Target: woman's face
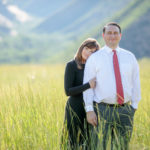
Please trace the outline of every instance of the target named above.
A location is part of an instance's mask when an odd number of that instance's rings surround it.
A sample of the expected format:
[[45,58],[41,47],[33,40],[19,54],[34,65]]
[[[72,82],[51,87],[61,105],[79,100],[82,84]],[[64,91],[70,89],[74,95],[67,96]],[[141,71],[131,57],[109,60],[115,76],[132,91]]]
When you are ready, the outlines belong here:
[[86,61],[91,54],[96,51],[96,48],[89,48],[85,46],[82,51],[82,57],[83,61]]

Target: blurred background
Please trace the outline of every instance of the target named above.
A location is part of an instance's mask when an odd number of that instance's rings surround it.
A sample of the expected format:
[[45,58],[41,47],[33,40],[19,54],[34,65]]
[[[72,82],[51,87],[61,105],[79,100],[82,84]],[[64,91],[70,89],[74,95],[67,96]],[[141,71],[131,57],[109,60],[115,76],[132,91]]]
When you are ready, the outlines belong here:
[[150,57],[150,0],[0,0],[0,64],[24,64],[33,63],[37,64],[54,63],[63,63],[73,58],[76,51],[80,45],[82,41],[89,37],[95,38],[100,42],[101,46],[105,45],[102,39],[102,29],[105,24],[110,21],[114,21],[120,24],[122,28],[122,39],[120,43],[120,46],[133,52],[138,59],[145,57]]

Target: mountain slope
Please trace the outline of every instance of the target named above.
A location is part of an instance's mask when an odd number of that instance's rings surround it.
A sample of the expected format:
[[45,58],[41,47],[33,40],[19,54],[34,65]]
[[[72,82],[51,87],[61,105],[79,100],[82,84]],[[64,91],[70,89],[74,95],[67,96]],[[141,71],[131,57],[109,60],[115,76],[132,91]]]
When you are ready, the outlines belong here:
[[72,0],[67,6],[62,9],[58,11],[47,19],[36,28],[36,31],[48,33],[46,32],[55,32],[62,29],[67,26],[73,22],[74,22],[74,20],[78,19],[79,16],[84,14],[88,12],[93,7],[98,3],[98,0],[89,1],[83,0],[82,1],[78,0]]
[[68,45],[69,48],[54,56],[53,56],[51,60],[54,61],[57,59],[63,58],[67,60],[71,59],[75,53],[75,52],[80,44],[85,38],[89,37],[93,37],[100,41],[101,46],[103,46],[104,42],[101,35],[102,33],[102,29],[105,23],[111,21],[116,21],[121,25],[123,34],[122,39],[120,43],[120,46],[133,52],[137,58],[148,57],[150,57],[150,53],[149,49],[150,45],[149,38],[150,40],[150,16],[149,11],[150,7],[149,2],[148,0],[139,1],[141,0],[135,0],[130,3],[123,9],[119,12],[115,13],[113,17],[108,20],[104,20],[99,24],[98,24],[92,29],[88,31],[85,35],[81,36],[77,39],[76,40],[75,44],[72,44],[71,49]]
[[[3,17],[0,16],[0,34],[3,38],[0,38],[0,63],[52,63],[65,62],[73,58],[76,51],[80,45],[82,41],[89,37],[95,37],[100,43],[102,47],[104,44],[104,42],[101,35],[103,26],[106,22],[113,21],[117,21],[121,25],[122,29],[122,39],[120,43],[120,46],[130,50],[139,58],[147,56],[150,56],[149,48],[150,44],[149,40],[150,36],[149,27],[150,29],[150,14],[150,10],[149,0],[126,0],[122,1],[118,0],[114,1],[106,0],[93,0],[95,1],[85,0],[81,1],[77,0],[63,0],[65,4],[61,6],[55,11],[53,11],[46,9],[57,5],[56,4],[60,2],[58,1],[50,6],[44,7],[47,3],[48,6],[52,1],[51,0],[45,4],[43,0],[37,0],[37,5],[35,9],[36,2],[35,0],[26,1],[24,0],[9,0],[6,6],[11,5],[16,5],[19,9],[24,10],[33,8],[33,13],[32,10],[26,13],[33,15],[35,12],[38,17],[33,21],[26,23],[18,23],[15,28],[18,34],[12,37],[9,33],[15,33],[13,31],[16,24],[16,20],[11,19],[9,20],[6,12],[7,8],[3,8]],[[8,23],[12,23],[12,27],[8,27],[5,22],[1,27],[2,21],[2,17]],[[45,7],[45,14],[40,13]],[[43,6],[38,11],[36,9],[41,7],[39,6]],[[34,32],[30,31],[33,27]],[[40,20],[37,19],[42,16]],[[34,27],[34,26],[36,26],[36,31]],[[3,35],[5,34],[4,38]]]
[[16,5],[20,8],[36,17],[46,17],[65,5],[70,1],[68,0],[59,0],[55,1],[51,0],[13,0],[9,0],[7,4],[11,4]]
[[96,0],[90,1],[84,0],[82,1],[78,0],[74,0],[70,2],[70,4],[65,7],[57,12],[53,14],[49,17],[43,22],[38,26],[37,26],[35,30],[41,33],[47,33],[58,32],[63,31],[63,33],[73,32],[76,31],[76,33],[83,33],[87,30],[89,30],[95,26],[95,24],[97,24],[104,19],[112,17],[114,13],[120,10],[126,6],[132,0],[119,1],[121,0],[116,0],[116,2],[110,4],[112,5],[108,6],[109,2],[109,0],[100,0],[102,1]]
[[8,11],[6,7],[2,2],[1,0],[0,2],[0,35],[1,37],[10,33],[11,29],[13,25],[13,23],[10,19],[14,20],[14,18],[13,14],[12,14]]
[[150,9],[148,9],[148,11],[142,16],[137,19],[139,20],[137,20],[131,24],[128,28],[124,30],[122,39],[120,45],[125,48],[130,50],[131,51],[135,54],[137,58],[148,57],[150,57],[150,41],[149,43],[150,35]]
[[10,12],[8,11],[7,7],[8,6],[1,2],[3,1],[0,1],[0,2],[0,14],[3,15],[8,19],[13,20],[11,21],[15,20],[15,16]]

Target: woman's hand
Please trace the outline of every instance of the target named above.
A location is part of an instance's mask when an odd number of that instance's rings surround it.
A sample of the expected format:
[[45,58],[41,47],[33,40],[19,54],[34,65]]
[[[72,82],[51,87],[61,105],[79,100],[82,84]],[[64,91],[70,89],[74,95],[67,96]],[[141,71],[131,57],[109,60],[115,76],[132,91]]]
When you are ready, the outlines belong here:
[[96,84],[96,77],[94,78],[92,78],[89,82],[91,88],[95,88]]

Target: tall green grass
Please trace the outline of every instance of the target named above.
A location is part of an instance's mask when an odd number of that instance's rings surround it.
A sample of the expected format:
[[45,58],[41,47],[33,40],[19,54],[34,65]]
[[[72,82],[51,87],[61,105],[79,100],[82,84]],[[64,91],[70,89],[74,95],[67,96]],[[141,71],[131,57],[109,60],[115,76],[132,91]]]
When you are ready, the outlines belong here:
[[[67,98],[64,93],[63,80],[64,73],[64,69],[65,65],[19,65],[17,66],[0,66],[0,150],[59,150],[60,146],[60,141],[64,118],[64,113],[65,105]],[[147,59],[139,61],[140,64],[142,99],[139,104],[139,108],[135,114],[134,124],[134,128],[132,138],[130,145],[132,150],[139,150],[150,149],[150,145],[149,141],[150,137],[150,97],[149,93],[150,89],[150,60]]]

